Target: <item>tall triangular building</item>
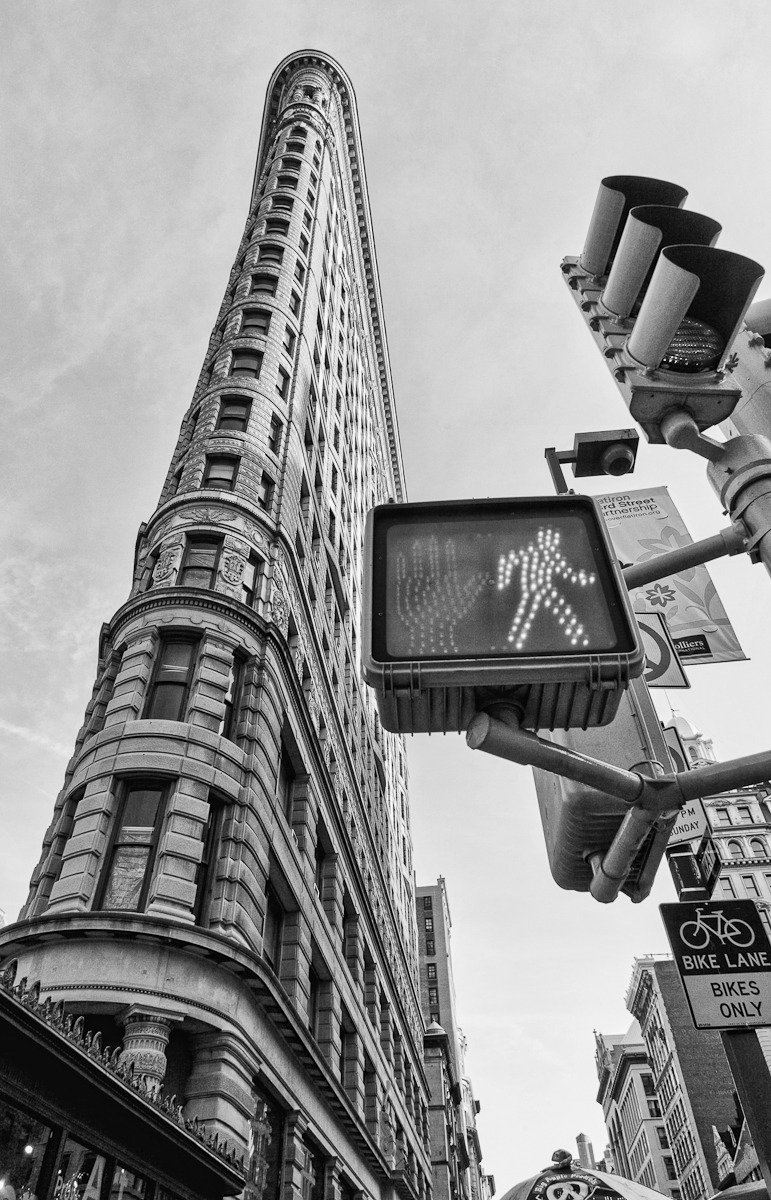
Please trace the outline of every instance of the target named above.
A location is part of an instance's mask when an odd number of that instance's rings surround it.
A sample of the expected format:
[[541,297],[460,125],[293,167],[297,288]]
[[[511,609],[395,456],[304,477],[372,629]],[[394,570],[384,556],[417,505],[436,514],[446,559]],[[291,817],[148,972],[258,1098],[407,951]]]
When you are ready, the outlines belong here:
[[132,593],[101,631],[97,679],[20,920],[0,930],[0,959],[114,1046],[150,1091],[161,1091],[226,1145],[249,1154],[250,1196],[337,1200],[379,1196],[421,1200],[431,1181],[405,754],[401,738],[383,734],[359,671],[363,521],[369,506],[403,496],[402,466],[356,104],[350,82],[335,61],[311,51],[285,58],[269,81],[249,214],[192,401],[187,409],[157,508],[138,532]]

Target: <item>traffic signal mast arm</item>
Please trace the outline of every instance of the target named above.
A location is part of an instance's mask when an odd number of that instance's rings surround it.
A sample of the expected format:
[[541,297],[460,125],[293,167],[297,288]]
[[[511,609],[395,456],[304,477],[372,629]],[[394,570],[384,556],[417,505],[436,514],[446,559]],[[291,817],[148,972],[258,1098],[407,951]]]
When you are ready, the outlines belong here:
[[671,576],[685,570],[705,563],[726,555],[736,555],[747,550],[748,537],[744,525],[735,522],[713,536],[679,548],[666,554],[623,568],[622,575],[626,586],[631,590],[657,580]]
[[[496,705],[493,711],[477,713],[470,722],[466,737],[468,746],[523,765],[535,767],[591,787],[599,793],[596,804],[587,797],[586,816],[593,811],[608,813],[608,797],[614,798],[625,815],[608,851],[587,854],[594,876],[589,891],[598,902],[609,903],[616,899],[630,873],[635,858],[653,829],[657,829],[656,849],[649,857],[632,899],[639,902],[649,894],[669,833],[683,805],[694,799],[716,794],[722,791],[761,783],[771,778],[771,751],[706,766],[695,772],[689,771],[651,776],[634,769],[628,770],[577,753],[520,728],[517,710],[512,706]],[[656,769],[653,764],[643,764],[646,770]]]

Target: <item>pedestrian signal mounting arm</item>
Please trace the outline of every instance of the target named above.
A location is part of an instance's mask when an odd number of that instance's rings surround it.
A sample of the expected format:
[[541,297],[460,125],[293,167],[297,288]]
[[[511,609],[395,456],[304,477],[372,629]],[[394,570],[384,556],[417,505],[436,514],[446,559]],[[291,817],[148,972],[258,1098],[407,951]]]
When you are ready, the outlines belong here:
[[[589,891],[599,902],[608,903],[616,899],[643,843],[654,827],[667,835],[683,805],[694,799],[745,786],[755,785],[771,778],[771,751],[706,766],[695,772],[688,771],[651,777],[573,752],[520,728],[517,711],[510,706],[498,705],[491,711],[477,713],[470,722],[466,737],[468,746],[523,765],[536,767],[585,784],[604,794],[601,798],[603,811],[608,809],[605,795],[616,798],[626,813],[611,845],[604,855],[594,853],[588,856],[594,875]],[[648,896],[667,838],[658,838],[657,860],[650,863],[632,899],[639,901]],[[587,800],[587,812],[591,809],[592,800]]]

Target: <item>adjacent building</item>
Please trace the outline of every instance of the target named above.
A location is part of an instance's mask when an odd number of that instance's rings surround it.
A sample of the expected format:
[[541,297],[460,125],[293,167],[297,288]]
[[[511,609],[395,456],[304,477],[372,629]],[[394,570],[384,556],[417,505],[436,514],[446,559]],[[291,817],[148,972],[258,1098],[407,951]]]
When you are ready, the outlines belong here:
[[[599,1084],[597,1102],[601,1105],[608,1135],[612,1168],[617,1174],[680,1200],[682,1196],[658,1098],[644,1040],[638,1024],[635,1020],[624,1035],[605,1035],[595,1032],[596,1053],[595,1058]],[[579,1145],[579,1156],[583,1165],[594,1166],[581,1158]]]
[[422,1010],[428,1027],[425,1036],[425,1063],[430,1089],[431,1150],[435,1200],[490,1200],[495,1191],[494,1177],[483,1170],[481,1147],[476,1118],[481,1106],[474,1096],[471,1082],[465,1071],[466,1040],[458,1023],[450,941],[452,924],[445,880],[440,876],[434,886],[417,886],[415,896]]
[[[655,1126],[655,1140],[644,1127],[639,1134],[640,1145],[644,1137],[653,1152],[657,1142],[666,1156],[666,1175],[674,1170],[676,1177],[669,1180],[666,1190],[675,1200],[699,1200],[716,1192],[725,1178],[716,1138],[734,1141],[742,1120],[732,1077],[718,1031],[696,1030],[675,961],[666,955],[637,957],[625,1003],[638,1023],[650,1074],[647,1081],[641,1071],[642,1094],[654,1101],[659,1114]],[[629,1162],[634,1171],[640,1158]]]
[[[138,530],[132,592],[101,630],[95,684],[20,919],[0,930],[0,959],[23,998],[33,988],[81,1030],[83,1046],[110,1045],[115,1066],[235,1161],[246,1161],[247,1194],[257,1200],[293,1195],[309,1200],[426,1199],[433,1188],[405,753],[401,738],[384,734],[359,675],[363,521],[369,506],[404,496],[401,458],[356,102],[346,73],[325,55],[307,51],[284,59],[269,82],[247,221],[157,507]],[[19,1091],[2,1111],[27,1129],[34,1098]],[[47,1136],[31,1153],[49,1154],[46,1179],[57,1180],[57,1154]],[[448,1054],[456,1083],[463,1077],[452,1032]],[[445,1030],[455,1027],[439,1004]]]

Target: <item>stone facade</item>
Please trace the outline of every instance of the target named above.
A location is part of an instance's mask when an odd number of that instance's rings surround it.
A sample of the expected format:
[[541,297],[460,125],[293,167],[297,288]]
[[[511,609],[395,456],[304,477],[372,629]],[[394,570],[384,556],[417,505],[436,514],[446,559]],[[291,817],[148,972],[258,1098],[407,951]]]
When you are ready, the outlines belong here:
[[285,59],[270,79],[249,214],[191,404],[186,412],[158,506],[138,533],[132,593],[101,633],[96,682],[21,918],[0,933],[0,957],[98,1029],[123,1039],[123,1053],[153,1088],[173,1090],[187,1117],[199,1119],[228,1144],[251,1153],[249,1195],[317,1200],[430,1195],[431,1177],[405,756],[402,739],[383,733],[359,671],[364,517],[371,505],[403,496],[402,470],[355,100],[349,82],[335,62],[310,52]]

